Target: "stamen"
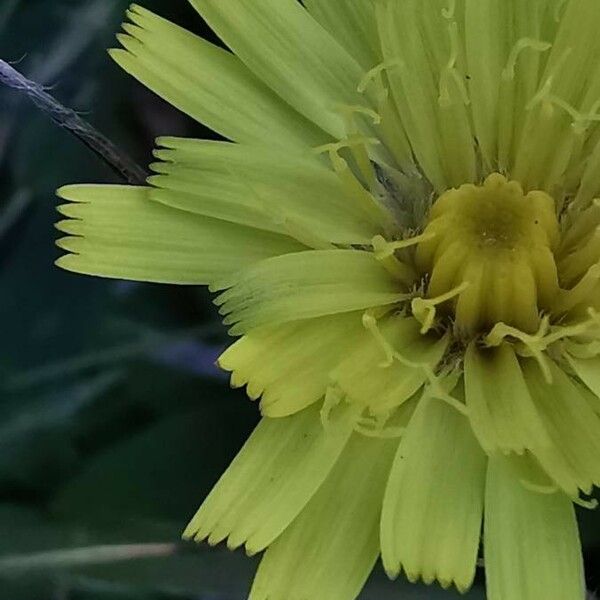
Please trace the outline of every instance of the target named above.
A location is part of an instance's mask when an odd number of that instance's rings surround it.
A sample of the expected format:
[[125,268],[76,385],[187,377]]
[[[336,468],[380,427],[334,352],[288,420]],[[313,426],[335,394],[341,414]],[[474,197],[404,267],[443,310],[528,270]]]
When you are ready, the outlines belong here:
[[334,110],[342,115],[346,123],[347,131],[353,134],[359,132],[359,129],[353,115],[357,114],[366,116],[372,119],[374,125],[381,123],[381,117],[377,112],[367,107],[356,105],[339,104]]
[[487,336],[483,340],[486,345],[490,347],[500,346],[508,336],[519,340],[520,344],[513,344],[516,353],[522,356],[528,356],[534,358],[538,364],[547,383],[552,383],[552,372],[545,351],[548,346],[545,341],[545,337],[548,331],[550,323],[548,316],[546,314],[542,319],[538,332],[534,336],[509,326],[504,323],[498,323]]
[[524,50],[529,49],[538,52],[544,52],[548,50],[552,47],[552,44],[532,38],[525,37],[518,40],[514,45],[509,55],[509,58],[506,66],[502,72],[502,78],[505,80],[513,80],[515,76],[516,65],[521,54]]
[[586,500],[579,497],[574,497],[576,498],[571,498],[572,502],[577,505],[585,509],[590,510],[595,510],[599,504],[598,500],[594,499]]
[[444,401],[464,415],[468,415],[468,410],[464,404],[457,399],[451,396],[444,388],[444,383],[453,382],[450,389],[454,389],[458,381],[459,369],[455,369],[438,376],[430,364],[412,361],[393,348],[393,346],[385,339],[378,326],[377,320],[372,313],[367,311],[363,316],[363,325],[373,336],[382,349],[386,357],[386,362],[379,366],[386,368],[392,365],[394,360],[396,360],[405,366],[418,370],[422,370],[429,383],[426,389],[427,393],[427,397]]
[[318,154],[328,153],[334,170],[350,197],[355,198],[372,221],[380,226],[387,232],[392,232],[395,227],[393,216],[378,203],[374,196],[362,185],[350,168],[347,161],[338,153],[345,148],[370,144],[380,144],[379,140],[356,135],[352,138],[333,143],[326,144],[315,148],[314,152]]
[[413,315],[422,324],[421,333],[425,334],[433,328],[436,315],[436,306],[437,306],[458,296],[464,292],[470,285],[469,281],[465,281],[458,286],[443,294],[434,298],[423,298],[421,297],[413,299],[411,307]]
[[355,431],[367,437],[386,439],[394,439],[402,437],[406,429],[405,427],[386,426],[391,418],[391,412],[379,415],[375,415],[359,419],[355,426]]
[[536,360],[540,368],[547,383],[551,384],[553,380],[552,375],[545,352],[547,348],[545,340],[549,327],[549,317],[546,315],[542,318],[538,332],[532,335],[502,323],[498,323],[487,336],[484,337],[483,342],[489,347],[498,347],[504,342],[506,338],[511,337],[521,342],[522,346],[514,345],[515,351],[523,356],[531,356]]
[[[547,97],[550,93],[553,83],[553,78],[549,77],[539,90],[531,99],[528,103],[525,108],[526,111],[530,111],[538,105],[542,103],[547,100]],[[551,104],[547,103],[548,104],[551,106]]]
[[[450,41],[450,55],[449,60],[447,64],[447,69],[454,69],[459,56],[460,48],[460,42],[458,28],[458,24],[454,20],[448,25],[448,30]],[[447,18],[453,18],[452,16]]]
[[553,332],[547,335],[543,340],[547,347],[548,347],[557,342],[566,338],[574,337],[588,333],[592,329],[598,326],[598,315],[594,314],[590,319],[578,324],[567,326],[557,326],[552,328]]
[[570,355],[577,357],[596,356],[600,351],[600,342],[593,342],[589,344],[578,344],[569,339],[574,337],[584,335],[600,326],[600,316],[591,308],[587,311],[590,316],[586,321],[572,325],[564,326],[550,326],[548,316],[543,317],[539,330],[535,335],[528,334],[502,323],[497,324],[483,340],[488,347],[496,347],[502,344],[508,336],[517,340],[521,343],[514,345],[515,352],[523,356],[530,356],[536,359],[545,379],[550,384],[553,380],[548,360],[547,351],[551,346],[563,340],[568,340],[561,348],[561,353],[568,359]]
[[560,58],[559,58],[551,72],[538,92],[537,92],[526,106],[526,110],[529,111],[542,102],[547,99],[550,94],[555,79],[563,65],[572,51],[572,48],[567,48]]
[[[407,285],[410,286],[415,282],[418,276],[416,272],[412,267],[396,258],[394,254],[395,250],[394,245],[402,242],[388,242],[381,236],[375,236],[372,241],[373,248],[375,257],[393,277]],[[419,243],[418,241],[414,242],[406,240],[404,245],[399,247],[407,247]]]
[[331,414],[335,408],[341,404],[344,398],[343,392],[336,386],[331,385],[327,388],[323,404],[320,411],[320,417],[323,428],[326,430],[330,428],[331,418]]
[[412,161],[412,151],[394,101],[383,77],[384,72],[400,65],[398,60],[388,60],[377,65],[368,71],[361,80],[356,90],[363,95],[372,84],[375,88],[374,94],[377,105],[377,113],[382,119],[378,126],[382,141],[396,159],[399,165],[408,170],[414,170],[414,165]]
[[438,375],[430,364],[412,361],[396,350],[385,338],[379,328],[377,320],[372,312],[368,311],[363,314],[363,325],[372,335],[383,351],[387,361],[379,366],[386,368],[391,366],[395,360],[412,369],[422,370],[428,382],[423,394],[423,398],[429,398],[443,401],[465,416],[469,414],[465,404],[452,396],[445,388],[454,389],[460,376],[460,370],[453,367]]
[[453,100],[450,88],[451,81],[455,81],[454,82],[464,105],[468,105],[470,100],[464,79],[458,72],[456,68],[456,63],[458,59],[460,48],[460,44],[458,28],[456,21],[452,20],[448,26],[448,33],[450,40],[450,56],[447,64],[441,73],[439,83],[439,93],[438,102],[441,107],[449,107],[453,105]]
[[571,117],[573,122],[572,126],[578,132],[584,132],[591,123],[600,121],[600,114],[597,114],[596,111],[600,105],[597,102],[588,113],[582,113],[579,111],[572,105],[554,94],[548,93],[544,99],[552,104],[557,106],[562,109]]
[[372,83],[376,83],[379,76],[389,69],[399,66],[400,61],[396,60],[388,60],[377,65],[368,71],[365,74],[359,83],[357,90],[359,93],[363,94]]
[[438,376],[431,370],[429,374],[429,385],[425,387],[423,397],[443,401],[462,415],[468,417],[469,413],[468,409],[464,403],[451,395],[450,391],[455,388],[461,374],[459,370],[455,370]]
[[[374,125],[379,125],[381,122],[381,116],[372,109],[358,105],[350,105],[340,104],[333,109],[340,114],[345,122],[345,126],[348,139],[353,139],[355,136],[361,138],[359,125],[356,118],[358,114],[372,119]],[[366,144],[350,145],[351,151],[360,171],[368,185],[372,189],[376,179],[376,174],[373,168],[368,152]]]
[[448,0],[448,7],[442,9],[442,15],[445,19],[450,20],[454,19],[456,10],[456,0]]
[[[514,166],[514,157],[511,157],[514,141],[522,135],[525,124],[522,120],[525,115],[522,110],[516,111],[517,101],[520,91],[520,86],[516,76],[516,71],[519,60],[525,50],[529,50],[541,53],[548,51],[552,46],[551,44],[534,38],[522,37],[512,47],[507,63],[501,74],[500,83],[498,155],[498,164],[501,172],[508,172],[510,165]],[[521,117],[516,116],[521,112]],[[531,150],[530,154],[536,155]]]
[[381,332],[378,326],[378,317],[371,311],[366,311],[362,317],[362,324],[373,337],[382,350],[385,356],[385,361],[379,365],[382,368],[388,368],[393,364],[395,352],[394,349]]
[[454,80],[462,101],[466,105],[470,105],[470,100],[467,88],[464,79],[457,70],[456,65],[460,50],[460,43],[458,25],[454,20],[448,27],[451,48],[450,55],[448,62],[440,77],[439,88],[439,96],[438,101],[440,106],[447,107],[452,105],[452,98],[450,90],[450,81]]
[[589,268],[587,272],[578,284],[570,290],[561,290],[556,303],[553,308],[553,312],[559,314],[563,314],[568,312],[575,308],[579,305],[588,301],[593,297],[593,293],[600,280],[600,264],[596,264]]
[[377,139],[364,136],[353,136],[352,138],[348,138],[341,140],[338,142],[332,142],[313,148],[313,152],[317,154],[329,153],[330,156],[339,156],[338,154],[342,149],[347,148],[351,149],[353,146],[362,145],[377,145],[381,142]]
[[385,258],[393,255],[395,251],[407,248],[418,244],[422,242],[431,240],[435,237],[436,233],[428,233],[392,242],[387,241],[381,236],[376,236],[373,240],[373,247],[377,246],[375,253],[379,253],[379,258]]
[[468,92],[462,77],[455,68],[447,68],[442,71],[440,78],[438,103],[442,107],[449,107],[453,105],[450,89],[450,82],[454,81],[459,92],[462,102],[466,105],[470,105],[470,99],[468,95]]

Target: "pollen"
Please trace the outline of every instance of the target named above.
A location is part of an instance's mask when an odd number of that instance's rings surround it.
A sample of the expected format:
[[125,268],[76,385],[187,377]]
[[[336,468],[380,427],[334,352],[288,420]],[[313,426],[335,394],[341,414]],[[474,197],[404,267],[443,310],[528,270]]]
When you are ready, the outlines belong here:
[[[465,339],[490,329],[499,321],[525,332],[535,332],[539,327],[541,315],[550,309],[558,291],[558,277],[554,254],[559,241],[559,226],[553,198],[543,191],[532,191],[526,194],[518,182],[508,180],[497,172],[488,177],[482,185],[467,184],[442,194],[432,208],[424,232],[424,241],[419,244],[416,253],[417,266],[427,281],[427,299],[450,297],[437,308],[453,320],[456,334]],[[462,290],[459,294],[448,294],[455,289]]]

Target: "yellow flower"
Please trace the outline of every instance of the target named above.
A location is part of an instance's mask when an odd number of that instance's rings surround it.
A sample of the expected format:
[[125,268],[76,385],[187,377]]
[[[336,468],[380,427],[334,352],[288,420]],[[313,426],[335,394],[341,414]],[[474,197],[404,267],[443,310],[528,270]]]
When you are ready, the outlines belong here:
[[600,2],[593,0],[304,0],[304,6],[294,0],[190,0],[233,53],[220,49],[135,5],[112,56],[128,72],[182,110],[235,143],[161,138],[148,187],[70,186],[60,190],[63,212],[60,266],[77,272],[147,281],[209,285],[236,341],[219,361],[260,405],[263,420],[187,528],[185,537],[265,553],[250,596],[252,600],[350,600],[356,598],[380,554],[387,574],[468,590],[474,579],[483,527],[483,555],[489,600],[581,600],[584,595],[582,558],[572,502],[592,507],[584,498],[600,480],[600,200]]

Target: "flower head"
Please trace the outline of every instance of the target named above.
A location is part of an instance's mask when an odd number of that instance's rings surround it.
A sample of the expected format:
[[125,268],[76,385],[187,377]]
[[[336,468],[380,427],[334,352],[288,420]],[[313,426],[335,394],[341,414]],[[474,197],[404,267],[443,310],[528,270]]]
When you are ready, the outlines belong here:
[[357,596],[380,554],[387,574],[468,590],[476,572],[483,523],[483,552],[489,600],[579,600],[584,596],[581,553],[572,502],[592,506],[585,498],[600,481],[600,73],[600,4],[593,0],[304,0],[191,0],[193,4],[233,52],[224,51],[135,5],[112,58],[139,80],[234,143],[161,138],[148,187],[68,186],[58,193],[70,203],[63,206],[61,267],[82,273],[182,284],[209,284],[232,335],[241,336],[219,359],[232,381],[260,403],[263,420],[187,528],[186,537],[265,553],[251,593],[252,600],[351,600]]

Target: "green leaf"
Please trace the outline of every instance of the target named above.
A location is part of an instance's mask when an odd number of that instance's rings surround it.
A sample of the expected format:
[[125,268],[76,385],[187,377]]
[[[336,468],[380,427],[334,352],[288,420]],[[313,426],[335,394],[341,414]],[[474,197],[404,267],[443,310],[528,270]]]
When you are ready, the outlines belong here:
[[43,490],[52,487],[60,477],[72,469],[78,458],[74,443],[75,434],[74,425],[79,415],[113,387],[121,375],[117,370],[96,376],[77,380],[65,386],[59,391],[32,394],[4,395],[0,404],[0,484],[9,481],[34,489]]
[[178,524],[173,536],[179,534],[237,450],[237,440],[242,439],[248,427],[235,413],[239,405],[222,402],[217,419],[215,409],[197,410],[166,418],[102,452],[88,464],[81,474],[68,483],[60,492],[52,504],[56,514],[83,523],[105,523],[116,524],[123,519],[168,519]]

